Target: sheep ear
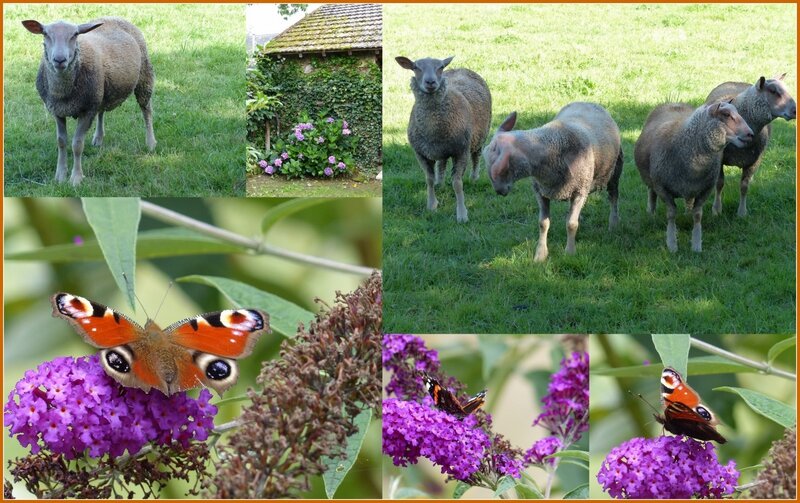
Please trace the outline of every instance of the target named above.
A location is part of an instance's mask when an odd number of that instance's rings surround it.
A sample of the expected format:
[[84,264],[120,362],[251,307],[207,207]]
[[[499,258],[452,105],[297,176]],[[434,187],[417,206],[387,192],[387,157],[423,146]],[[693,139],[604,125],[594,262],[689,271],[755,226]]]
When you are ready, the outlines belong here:
[[406,69],[410,70],[414,70],[415,68],[414,62],[407,58],[402,56],[399,56],[395,58],[395,59],[400,66]]
[[504,132],[511,131],[515,125],[517,117],[516,111],[514,111],[504,120],[498,128],[498,132]]
[[786,74],[785,72],[781,74],[773,77],[774,80],[779,80],[781,81],[785,79]]
[[103,24],[104,23],[85,23],[80,25],[76,28],[78,29],[78,34],[83,34],[91,31],[97,28]]
[[494,163],[491,168],[490,174],[492,179],[495,180],[500,176],[508,169],[510,156],[510,149],[505,148],[498,159]]
[[25,28],[30,32],[34,34],[43,34],[44,28],[42,24],[35,20],[25,20],[21,22]]
[[452,60],[453,60],[454,56],[450,56],[442,61],[442,68],[443,68],[447,67]]
[[757,82],[755,86],[759,91],[764,89],[765,82],[766,80],[764,76],[761,76]]

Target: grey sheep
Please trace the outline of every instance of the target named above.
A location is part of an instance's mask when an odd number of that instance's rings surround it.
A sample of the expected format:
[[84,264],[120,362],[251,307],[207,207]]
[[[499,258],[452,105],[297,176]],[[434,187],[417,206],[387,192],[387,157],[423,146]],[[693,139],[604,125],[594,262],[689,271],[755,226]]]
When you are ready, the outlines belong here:
[[550,224],[550,199],[571,201],[566,225],[567,235],[566,254],[576,253],[575,241],[581,211],[590,192],[607,187],[610,204],[609,229],[618,224],[618,188],[623,165],[620,134],[617,124],[602,106],[592,103],[575,102],[563,107],[552,121],[536,129],[521,131],[512,131],[516,121],[516,112],[511,113],[500,126],[483,153],[492,184],[497,193],[504,196],[508,194],[514,182],[529,176],[533,178],[533,185],[539,208],[539,236],[533,261],[544,261],[548,255],[547,237]]
[[47,109],[56,118],[58,153],[56,180],[63,183],[67,176],[67,138],[66,117],[77,118],[77,124],[72,143],[73,165],[70,181],[75,186],[81,183],[83,176],[81,163],[85,137],[96,115],[98,119],[92,145],[101,146],[104,135],[104,113],[118,107],[133,93],[142,111],[146,132],[146,145],[151,152],[156,145],[153,129],[151,99],[154,86],[154,74],[143,35],[138,28],[124,19],[108,17],[77,25],[62,21],[44,25],[34,20],[21,21],[27,31],[44,36],[44,50],[37,75],[36,88]]
[[452,184],[456,197],[456,215],[458,223],[469,221],[464,199],[462,178],[471,157],[472,165],[471,179],[476,180],[479,173],[480,151],[488,135],[491,119],[491,96],[488,86],[481,76],[468,69],[443,70],[454,57],[442,60],[426,58],[413,61],[401,56],[395,59],[401,67],[414,71],[414,75],[411,79],[411,88],[415,98],[407,130],[409,142],[414,150],[419,163],[425,172],[427,185],[427,208],[434,211],[438,205],[435,190],[442,176],[448,159],[453,158]]
[[738,146],[743,146],[753,140],[753,132],[731,103],[720,102],[712,105],[703,105],[696,109],[687,104],[677,103],[662,104],[651,112],[635,145],[634,154],[636,164],[642,179],[649,189],[648,210],[651,214],[655,212],[657,197],[663,200],[667,208],[667,228],[666,243],[670,252],[677,252],[677,241],[675,220],[676,212],[675,198],[684,198],[692,209],[694,225],[692,235],[692,251],[702,252],[702,217],[703,205],[717,182],[724,149],[729,143]]
[[738,82],[727,82],[719,85],[709,95],[706,104],[731,100],[739,113],[756,135],[752,143],[742,148],[731,144],[725,148],[720,167],[720,174],[717,182],[715,199],[712,208],[713,214],[718,215],[722,212],[722,202],[721,195],[724,184],[724,176],[723,165],[742,167],[738,216],[743,217],[747,215],[746,199],[750,181],[760,165],[771,134],[770,122],[779,117],[788,120],[796,119],[796,103],[782,81],[786,74],[767,80],[762,76],[754,85]]

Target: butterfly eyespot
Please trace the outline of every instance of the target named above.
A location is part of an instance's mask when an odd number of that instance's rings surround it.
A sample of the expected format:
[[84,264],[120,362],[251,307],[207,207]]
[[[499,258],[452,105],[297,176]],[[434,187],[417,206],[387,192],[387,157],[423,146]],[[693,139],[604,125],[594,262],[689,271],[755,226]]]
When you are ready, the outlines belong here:
[[705,408],[701,406],[699,406],[695,408],[695,410],[698,414],[708,421],[712,421],[712,417],[709,411]]
[[213,361],[208,364],[205,370],[205,373],[208,378],[214,380],[223,380],[227,378],[231,375],[232,371],[231,367],[228,363],[223,360],[218,360]]
[[123,355],[118,352],[112,350],[108,350],[105,355],[105,359],[109,367],[120,373],[129,373],[131,369],[130,365]]

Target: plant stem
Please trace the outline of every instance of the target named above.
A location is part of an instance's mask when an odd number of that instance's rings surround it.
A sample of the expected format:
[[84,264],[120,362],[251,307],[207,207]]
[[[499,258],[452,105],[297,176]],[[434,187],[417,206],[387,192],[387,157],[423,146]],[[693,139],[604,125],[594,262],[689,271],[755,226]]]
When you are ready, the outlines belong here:
[[554,479],[555,472],[561,458],[554,458],[555,462],[550,466],[548,462],[548,468],[547,472],[548,472],[544,496],[545,500],[550,498],[551,487]]
[[209,224],[146,201],[140,201],[140,206],[142,213],[160,221],[190,229],[222,241],[228,242],[250,250],[260,255],[270,255],[294,261],[347,273],[368,276],[378,270],[372,268],[347,264],[324,258],[300,253],[266,244],[261,242]]
[[770,374],[796,381],[796,375],[779,369],[774,368],[769,364],[755,361],[717,347],[713,345],[695,338],[691,336],[690,341],[691,345],[706,352],[717,355],[735,362],[757,369],[766,374]]

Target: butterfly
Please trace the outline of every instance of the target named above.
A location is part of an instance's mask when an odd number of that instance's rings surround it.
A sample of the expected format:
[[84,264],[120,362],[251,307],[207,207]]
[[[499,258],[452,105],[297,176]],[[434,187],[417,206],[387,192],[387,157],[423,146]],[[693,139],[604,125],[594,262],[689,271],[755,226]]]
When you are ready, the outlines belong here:
[[53,316],[66,319],[87,343],[100,349],[100,360],[107,374],[124,386],[139,388],[147,392],[154,387],[167,395],[200,386],[213,388],[220,396],[237,381],[239,373],[236,360],[249,355],[260,336],[269,330],[269,317],[265,312],[255,309],[235,309],[203,314],[177,322],[162,330],[151,318],[142,327],[127,317],[105,306],[69,293],[57,293],[52,298]]
[[454,394],[440,384],[438,380],[424,373],[423,378],[427,391],[432,398],[436,407],[447,413],[462,419],[480,408],[485,404],[485,398],[486,390],[481,391],[466,402],[462,404]]
[[700,440],[713,440],[721,444],[726,443],[726,439],[714,428],[719,422],[709,408],[700,403],[700,396],[684,380],[682,376],[674,368],[666,367],[663,371],[661,377],[661,386],[662,400],[664,407],[663,415],[654,414],[655,419],[662,424],[667,431],[677,435],[685,435]]

